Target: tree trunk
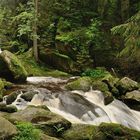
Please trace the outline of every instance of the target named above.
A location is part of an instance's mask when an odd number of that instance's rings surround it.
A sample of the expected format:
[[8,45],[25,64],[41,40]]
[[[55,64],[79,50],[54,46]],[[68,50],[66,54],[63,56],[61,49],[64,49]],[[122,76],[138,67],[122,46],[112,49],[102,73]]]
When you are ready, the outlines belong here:
[[129,12],[130,4],[130,0],[122,0],[121,3],[121,12],[122,22],[126,21],[129,17]]
[[38,48],[37,35],[37,22],[38,8],[38,0],[34,0],[35,8],[35,14],[34,19],[35,17],[34,21],[33,30],[33,55],[36,61],[39,61],[38,54]]

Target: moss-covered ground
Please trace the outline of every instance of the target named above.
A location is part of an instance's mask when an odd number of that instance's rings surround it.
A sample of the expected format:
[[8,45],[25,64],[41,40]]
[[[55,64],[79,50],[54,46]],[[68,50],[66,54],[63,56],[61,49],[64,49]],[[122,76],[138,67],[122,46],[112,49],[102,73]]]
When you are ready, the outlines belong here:
[[31,52],[27,52],[21,55],[18,55],[19,60],[20,59],[28,74],[28,76],[46,76],[61,77],[68,77],[71,76],[67,73],[54,69],[51,68],[47,66],[43,63],[41,62],[37,62],[39,63],[35,62],[35,61],[32,56]]

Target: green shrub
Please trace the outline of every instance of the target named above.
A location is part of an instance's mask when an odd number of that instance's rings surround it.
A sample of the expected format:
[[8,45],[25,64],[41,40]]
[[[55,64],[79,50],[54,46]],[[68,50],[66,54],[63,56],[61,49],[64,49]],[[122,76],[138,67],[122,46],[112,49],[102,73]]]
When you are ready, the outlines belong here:
[[95,78],[101,78],[105,77],[108,73],[108,72],[102,69],[88,69],[82,73],[82,76],[89,76]]
[[13,138],[12,140],[40,140],[40,131],[34,127],[31,123],[22,123],[24,122],[20,123],[22,122],[19,123],[18,122],[16,126],[18,130],[18,134],[14,137]]

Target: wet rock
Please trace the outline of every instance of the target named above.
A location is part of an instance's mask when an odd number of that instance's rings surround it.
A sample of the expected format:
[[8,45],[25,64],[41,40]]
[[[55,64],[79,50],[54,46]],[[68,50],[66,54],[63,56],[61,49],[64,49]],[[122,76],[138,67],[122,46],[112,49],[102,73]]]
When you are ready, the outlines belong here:
[[125,96],[126,99],[132,99],[137,101],[140,102],[140,90],[135,90],[131,92],[127,92]]
[[60,92],[64,90],[60,87],[63,85],[59,84],[56,84],[52,83],[50,84],[41,84],[40,86],[41,88],[45,88],[52,92]]
[[0,54],[0,75],[4,78],[10,81],[19,82],[24,82],[26,80],[27,74],[27,73],[19,60],[15,55],[10,52],[6,50],[5,50],[1,53]]
[[6,103],[7,105],[12,104],[12,101],[13,103],[16,99],[19,93],[20,94],[19,92],[18,92],[14,92],[12,93],[6,97]]
[[21,95],[21,99],[22,98],[26,101],[31,101],[35,94],[38,94],[38,92],[32,91],[28,91],[30,92],[26,92]]
[[17,112],[17,108],[15,106],[11,105],[7,105],[4,103],[0,103],[0,111],[10,113]]
[[140,111],[140,90],[135,90],[133,91],[125,93],[127,94],[123,97],[122,98],[122,99],[129,107],[138,111]]
[[8,118],[9,118],[9,120],[13,122],[13,123],[17,121],[22,121],[29,122],[33,123],[37,128],[38,126],[38,128],[43,130],[45,134],[52,136],[57,136],[58,134],[58,132],[55,127],[65,128],[63,130],[63,131],[67,130],[69,127],[70,129],[71,123],[62,117],[47,110],[39,107],[30,106],[25,109],[21,111],[19,111],[15,113],[10,114]]
[[2,102],[3,101],[3,97],[0,93],[0,102]]
[[5,118],[1,117],[0,118],[0,140],[10,140],[13,136],[17,134],[17,132],[16,127],[7,120]]
[[0,109],[7,106],[6,105],[6,104],[2,102],[0,102]]
[[107,91],[105,91],[104,94],[104,104],[107,105],[111,103],[114,99],[114,97],[113,97],[111,92]]
[[116,87],[119,91],[121,95],[127,94],[126,93],[126,92],[135,90],[139,88],[138,83],[135,81],[134,81],[131,79],[127,77],[125,77],[123,78],[117,82]]

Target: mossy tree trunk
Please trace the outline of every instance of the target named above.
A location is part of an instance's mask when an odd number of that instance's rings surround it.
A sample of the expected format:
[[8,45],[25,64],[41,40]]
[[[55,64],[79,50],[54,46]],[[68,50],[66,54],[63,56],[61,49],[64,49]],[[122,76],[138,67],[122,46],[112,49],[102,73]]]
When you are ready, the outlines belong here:
[[34,19],[33,32],[33,55],[36,61],[39,61],[38,54],[38,47],[37,34],[37,22],[38,8],[38,0],[34,0],[35,8],[35,14]]

